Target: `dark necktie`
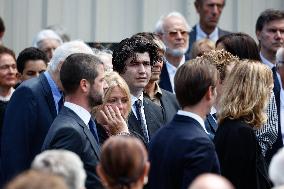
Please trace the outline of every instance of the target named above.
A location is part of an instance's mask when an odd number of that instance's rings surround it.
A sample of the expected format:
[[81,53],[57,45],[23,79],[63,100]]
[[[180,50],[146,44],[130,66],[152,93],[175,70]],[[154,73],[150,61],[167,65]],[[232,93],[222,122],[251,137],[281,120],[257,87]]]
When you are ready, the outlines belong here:
[[88,124],[89,126],[89,128],[94,137],[99,144],[99,139],[97,131],[95,122],[91,119],[93,118],[91,118]]
[[60,100],[58,102],[58,113],[60,111],[64,103],[64,96],[62,92]]
[[142,104],[141,100],[137,99],[139,100],[136,100],[135,105],[136,109],[137,119],[140,123],[141,128],[144,136],[148,143],[149,141],[149,137],[148,132],[146,127],[144,118],[142,114]]

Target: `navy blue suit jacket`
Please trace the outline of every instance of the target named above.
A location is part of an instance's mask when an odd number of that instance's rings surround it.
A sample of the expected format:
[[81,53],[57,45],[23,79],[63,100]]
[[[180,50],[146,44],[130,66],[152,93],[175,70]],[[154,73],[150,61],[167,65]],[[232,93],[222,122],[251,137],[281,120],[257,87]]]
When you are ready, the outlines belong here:
[[100,152],[100,148],[99,144],[96,140],[87,126],[79,116],[74,112],[70,109],[64,106],[61,110],[56,118],[52,124],[48,132],[41,150],[54,149],[65,149],[71,151],[75,153],[79,156],[83,163],[87,174],[86,187],[88,189],[92,189],[103,188],[98,177],[96,174],[96,166],[99,161]]
[[274,85],[273,92],[274,90],[276,104],[278,117],[278,133],[277,138],[275,142],[272,146],[272,148],[267,151],[265,158],[268,165],[270,164],[271,159],[276,152],[282,147],[283,147],[282,133],[281,129],[280,118],[281,120],[280,111],[280,95],[281,87],[276,74],[276,70],[274,69],[272,70],[273,72]]
[[[186,60],[187,60],[191,59],[190,54],[191,49],[193,44],[196,40],[196,24],[192,29],[189,34],[189,47],[187,52],[186,53]],[[218,32],[219,38],[223,36],[231,33],[231,32],[223,30],[222,29],[218,27]]]
[[1,149],[3,173],[6,181],[20,172],[30,167],[30,164],[34,158],[41,150],[44,139],[49,128],[57,114],[57,113],[50,87],[44,74],[41,74],[38,78],[34,78],[24,82],[16,89],[7,107],[4,120],[2,135],[2,140]]
[[167,72],[166,62],[165,62],[163,67],[162,68],[160,76],[160,79],[159,84],[160,88],[161,88],[170,92],[173,92],[174,90],[171,85],[171,84],[168,71]]
[[176,115],[168,125],[161,128],[155,135],[149,145],[149,158],[151,166],[149,177],[149,189],[155,189],[159,188],[168,189],[187,189],[189,185],[195,178],[197,176],[203,173],[209,172],[216,173],[220,173],[219,163],[213,142],[209,138],[198,122],[192,118],[180,115]]

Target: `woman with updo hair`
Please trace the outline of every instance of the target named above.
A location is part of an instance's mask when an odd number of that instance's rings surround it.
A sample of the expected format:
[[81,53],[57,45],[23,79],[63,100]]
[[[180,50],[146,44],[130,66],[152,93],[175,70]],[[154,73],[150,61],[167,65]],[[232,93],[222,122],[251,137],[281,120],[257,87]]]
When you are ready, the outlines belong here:
[[102,147],[101,160],[97,167],[97,172],[102,182],[103,186],[107,189],[142,189],[144,185],[148,182],[148,174],[150,165],[147,158],[148,156],[145,147],[142,142],[138,139],[134,137],[128,136],[113,136],[106,141]]

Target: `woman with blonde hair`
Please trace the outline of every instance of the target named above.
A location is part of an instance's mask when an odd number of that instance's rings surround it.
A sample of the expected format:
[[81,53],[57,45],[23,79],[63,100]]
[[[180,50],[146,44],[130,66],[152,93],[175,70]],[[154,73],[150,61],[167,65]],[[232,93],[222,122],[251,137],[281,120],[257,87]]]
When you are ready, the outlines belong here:
[[102,105],[94,107],[92,113],[96,120],[98,128],[98,132],[100,140],[100,143],[103,143],[109,136],[114,135],[129,134],[127,125],[127,121],[129,114],[131,110],[131,98],[128,86],[124,79],[116,72],[112,71],[106,73],[105,78],[106,83],[107,81],[108,87],[105,91]]
[[219,127],[216,133],[214,140],[220,163],[221,170],[221,174],[230,180],[236,188],[247,189],[265,189],[271,188],[270,182],[267,175],[267,168],[258,142],[254,130],[257,129],[266,122],[267,118],[265,111],[273,86],[273,79],[271,70],[266,66],[256,61],[244,60],[235,66],[229,77],[225,81],[223,89],[223,94],[220,100],[220,108],[218,114]]
[[147,152],[142,142],[136,138],[128,136],[113,136],[108,139],[104,144],[102,148],[101,159],[100,163],[97,166],[97,172],[102,182],[103,186],[107,189],[142,189],[144,185],[148,182],[148,174],[150,165],[147,159]]

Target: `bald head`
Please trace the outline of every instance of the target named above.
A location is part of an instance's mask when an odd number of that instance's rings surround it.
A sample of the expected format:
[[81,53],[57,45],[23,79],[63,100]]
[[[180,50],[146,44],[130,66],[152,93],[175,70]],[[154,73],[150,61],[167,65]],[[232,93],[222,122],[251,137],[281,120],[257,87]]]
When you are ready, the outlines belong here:
[[203,174],[199,176],[192,182],[188,189],[234,189],[233,185],[225,178],[221,176],[213,174]]

